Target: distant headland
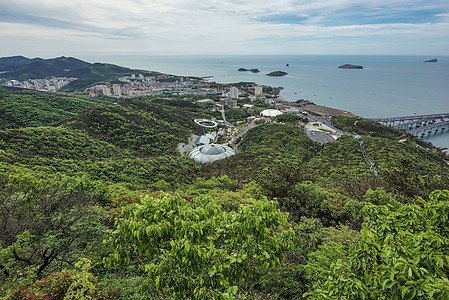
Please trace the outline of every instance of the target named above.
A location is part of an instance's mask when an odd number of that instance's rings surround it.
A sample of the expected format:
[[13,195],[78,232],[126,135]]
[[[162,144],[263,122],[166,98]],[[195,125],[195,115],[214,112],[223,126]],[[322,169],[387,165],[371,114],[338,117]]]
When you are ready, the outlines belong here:
[[437,63],[438,60],[436,59],[432,59],[428,60],[424,61],[424,62],[429,63]]

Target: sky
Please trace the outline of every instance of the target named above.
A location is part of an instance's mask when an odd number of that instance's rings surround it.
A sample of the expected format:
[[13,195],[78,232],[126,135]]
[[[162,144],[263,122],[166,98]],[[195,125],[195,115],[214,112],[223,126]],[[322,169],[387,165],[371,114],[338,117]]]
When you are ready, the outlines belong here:
[[310,54],[449,55],[449,0],[229,0],[29,0],[0,0],[0,56],[23,55],[29,57],[81,56],[101,54],[145,54],[156,55],[189,54],[209,55],[220,54]]

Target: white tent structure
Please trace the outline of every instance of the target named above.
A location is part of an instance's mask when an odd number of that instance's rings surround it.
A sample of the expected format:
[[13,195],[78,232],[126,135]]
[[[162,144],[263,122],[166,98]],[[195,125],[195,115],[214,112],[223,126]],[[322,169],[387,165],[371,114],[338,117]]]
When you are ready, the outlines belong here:
[[283,114],[281,111],[274,109],[266,109],[261,112],[261,115],[265,117],[272,117]]

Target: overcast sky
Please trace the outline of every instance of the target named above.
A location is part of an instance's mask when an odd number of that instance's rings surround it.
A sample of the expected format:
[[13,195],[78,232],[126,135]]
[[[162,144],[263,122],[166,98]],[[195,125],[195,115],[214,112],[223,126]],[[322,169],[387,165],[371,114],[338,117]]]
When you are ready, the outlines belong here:
[[97,54],[223,54],[392,54],[449,55],[449,0],[243,0],[32,0],[0,0],[0,56],[23,55],[30,57],[51,57],[63,55],[70,56]]

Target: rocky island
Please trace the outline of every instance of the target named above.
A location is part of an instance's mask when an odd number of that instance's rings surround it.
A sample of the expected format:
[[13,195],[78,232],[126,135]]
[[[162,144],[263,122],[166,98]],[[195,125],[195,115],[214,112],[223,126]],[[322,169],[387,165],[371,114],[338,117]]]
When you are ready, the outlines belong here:
[[249,71],[253,73],[258,73],[261,71],[258,69],[253,69],[239,68],[238,71]]
[[435,63],[439,60],[435,59],[431,59],[423,62],[430,63]]
[[363,69],[363,66],[357,65],[347,64],[345,64],[340,66],[337,68],[344,69]]
[[280,76],[284,76],[288,74],[287,72],[281,71],[275,71],[271,72],[265,75],[270,76],[275,76],[279,77]]

